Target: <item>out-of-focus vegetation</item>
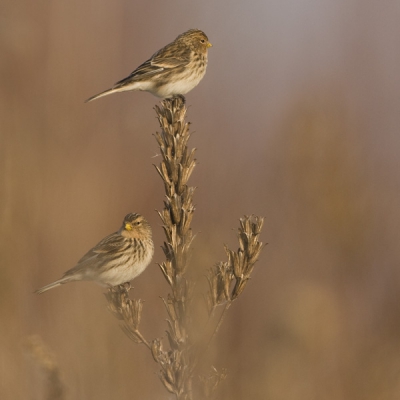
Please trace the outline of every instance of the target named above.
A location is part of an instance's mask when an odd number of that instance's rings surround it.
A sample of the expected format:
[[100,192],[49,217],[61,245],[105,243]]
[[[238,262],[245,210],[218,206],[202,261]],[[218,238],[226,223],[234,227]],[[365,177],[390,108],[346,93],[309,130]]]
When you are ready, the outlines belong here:
[[155,365],[143,348],[132,346],[108,311],[99,286],[79,282],[36,297],[32,291],[60,276],[103,236],[117,229],[122,216],[131,211],[143,213],[153,226],[156,248],[154,263],[134,283],[135,295],[145,300],[142,327],[152,338],[165,332],[163,305],[158,297],[169,290],[155,263],[163,261],[161,224],[155,210],[163,208],[163,187],[152,164],[158,164],[157,146],[153,134],[158,128],[153,108],[159,100],[146,93],[121,93],[86,105],[82,101],[127,75],[156,50],[189,28],[203,29],[211,40],[208,71],[200,86],[187,95],[188,114],[199,163],[193,176],[196,211],[192,226],[197,235],[193,247],[192,265],[205,286],[204,270],[225,257],[223,242],[233,248],[238,217],[250,213],[265,216],[262,242],[268,242],[245,293],[227,317],[212,348],[214,365],[228,368],[228,377],[221,385],[221,399],[363,399],[398,399],[400,362],[399,199],[400,54],[397,40],[399,13],[397,3],[367,4],[363,1],[289,2],[223,0],[209,5],[179,0],[172,2],[46,1],[4,0],[0,7],[0,324],[0,399],[42,398],[48,391],[41,366],[29,355],[25,344],[29,336],[38,334],[56,361],[67,399],[161,398],[164,392]]

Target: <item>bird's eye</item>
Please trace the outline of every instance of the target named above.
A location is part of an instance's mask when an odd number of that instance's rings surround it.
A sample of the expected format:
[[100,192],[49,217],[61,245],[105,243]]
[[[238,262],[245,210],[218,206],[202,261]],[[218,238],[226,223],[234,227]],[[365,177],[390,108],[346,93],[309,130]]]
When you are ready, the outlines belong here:
[[202,42],[200,43],[205,43],[205,40],[203,39],[199,40]]
[[137,221],[133,223],[135,224],[133,225],[137,226],[141,224],[141,222],[139,221]]

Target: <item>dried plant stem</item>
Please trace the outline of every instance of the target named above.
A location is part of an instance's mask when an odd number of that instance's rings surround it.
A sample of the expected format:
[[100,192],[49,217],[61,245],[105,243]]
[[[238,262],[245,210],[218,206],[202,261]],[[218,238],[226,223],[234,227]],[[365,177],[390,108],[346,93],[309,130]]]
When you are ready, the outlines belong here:
[[165,353],[159,346],[153,354],[157,360],[168,360],[161,372],[161,379],[165,387],[180,400],[192,400],[192,374],[194,361],[191,350],[192,344],[188,329],[189,318],[188,311],[192,298],[192,285],[186,278],[187,263],[189,255],[189,250],[193,237],[190,225],[194,212],[193,199],[194,187],[189,187],[187,183],[196,164],[194,156],[195,149],[188,150],[187,143],[190,137],[189,124],[185,121],[186,109],[183,98],[178,97],[173,99],[164,100],[161,107],[156,107],[156,111],[162,132],[156,134],[156,138],[161,151],[162,161],[156,168],[164,183],[166,198],[164,202],[164,209],[159,213],[166,237],[163,247],[166,260],[160,264],[160,268],[172,291],[164,302],[169,317],[167,335],[171,351]]
[[131,336],[132,340],[133,340],[139,344],[143,344],[150,350],[152,349],[151,345],[143,336],[140,331],[136,329],[131,331],[129,328],[128,330],[124,324],[123,329],[130,338]]
[[226,303],[222,312],[220,316],[217,324],[208,342],[207,347],[207,349],[215,337],[218,332],[227,313],[232,304],[232,301],[230,301]]
[[[218,385],[226,376],[225,371],[219,372],[213,367],[208,375],[195,380],[195,369],[219,330],[227,312],[235,299],[240,296],[248,282],[262,248],[259,236],[264,220],[259,217],[245,216],[241,218],[238,232],[239,246],[237,252],[225,248],[229,261],[219,263],[208,271],[209,291],[206,298],[208,313],[208,324],[214,320],[216,308],[224,307],[212,332],[202,326],[193,326],[194,322],[190,317],[194,283],[188,280],[187,273],[190,247],[194,236],[190,227],[195,209],[193,203],[194,187],[188,186],[188,181],[195,167],[194,149],[189,150],[187,145],[190,137],[189,124],[185,121],[186,111],[184,97],[163,100],[161,106],[155,108],[161,129],[155,136],[159,146],[162,159],[156,169],[163,181],[166,195],[163,210],[159,212],[166,238],[162,247],[166,258],[159,266],[170,288],[170,292],[163,300],[168,317],[166,333],[168,344],[164,350],[162,339],[146,340],[139,329],[143,301],[129,298],[130,284],[110,288],[106,294],[110,310],[118,319],[123,321],[123,330],[135,343],[143,344],[150,349],[154,359],[160,367],[159,377],[165,388],[175,396],[176,400],[194,400],[194,383],[201,393],[198,398],[211,399]],[[193,331],[206,333],[200,342],[194,340]]]
[[142,300],[131,300],[129,297],[129,293],[132,288],[129,283],[109,288],[107,293],[105,295],[109,304],[108,308],[116,318],[123,321],[122,328],[129,338],[131,338],[136,344],[143,344],[151,350],[151,345],[144,337],[138,329],[140,322],[142,310]]

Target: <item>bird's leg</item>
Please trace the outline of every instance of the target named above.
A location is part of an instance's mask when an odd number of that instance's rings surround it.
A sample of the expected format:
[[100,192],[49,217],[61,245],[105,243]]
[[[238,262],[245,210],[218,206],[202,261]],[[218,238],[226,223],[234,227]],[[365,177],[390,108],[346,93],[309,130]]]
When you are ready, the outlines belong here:
[[181,100],[184,106],[185,103],[186,105],[186,100],[184,96],[181,94],[177,94],[179,95],[175,95],[171,97],[164,99],[167,100],[171,100],[171,101],[175,99],[181,99]]
[[132,287],[130,280],[129,282],[125,282],[123,285],[128,292],[133,289],[133,285]]
[[184,106],[186,104],[186,100],[184,96],[185,95],[180,94],[180,95],[175,96],[179,98],[182,100]]

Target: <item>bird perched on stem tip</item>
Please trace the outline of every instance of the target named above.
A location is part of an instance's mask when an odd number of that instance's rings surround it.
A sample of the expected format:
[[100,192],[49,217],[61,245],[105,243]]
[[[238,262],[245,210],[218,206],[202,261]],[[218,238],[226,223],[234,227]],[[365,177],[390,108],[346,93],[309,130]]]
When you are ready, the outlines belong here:
[[86,280],[89,281],[95,281],[104,286],[115,286],[130,281],[135,278],[144,271],[149,264],[153,256],[154,250],[151,227],[142,215],[131,213],[125,216],[122,226],[118,231],[107,236],[83,256],[78,262],[76,266],[66,272],[62,278],[37,290],[36,293],[40,294],[48,290],[69,282]]
[[204,32],[197,29],[192,29],[180,35],[172,42],[155,53],[152,57],[137,68],[127,77],[118,82],[111,88],[89,98],[84,102],[89,102],[96,99],[113,93],[132,90],[147,91],[160,98],[168,98],[180,95],[184,95],[197,86],[206,73],[208,48],[212,46]]

